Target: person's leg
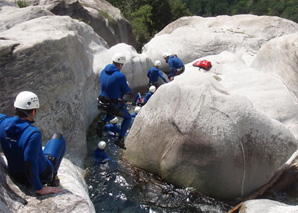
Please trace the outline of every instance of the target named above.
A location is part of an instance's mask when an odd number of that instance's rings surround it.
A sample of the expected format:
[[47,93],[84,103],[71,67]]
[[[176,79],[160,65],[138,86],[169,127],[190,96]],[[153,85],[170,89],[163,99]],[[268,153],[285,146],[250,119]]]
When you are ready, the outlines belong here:
[[131,122],[132,118],[130,113],[128,111],[126,107],[125,106],[122,110],[123,116],[123,120],[121,125],[121,129],[119,134],[119,138],[120,137],[124,138],[128,129],[129,129]]
[[65,153],[66,145],[66,143],[64,137],[63,138],[62,134],[56,133],[54,133],[51,138],[47,143],[43,151],[44,155],[46,156],[48,160],[50,160],[54,167],[54,177],[56,176],[62,160]]
[[98,137],[101,138],[103,135],[104,125],[105,127],[106,123],[113,119],[115,116],[108,114],[106,114],[103,119],[104,120],[99,120],[97,124],[97,132],[96,132]]
[[121,148],[125,150],[126,148],[124,142],[124,138],[127,131],[130,126],[132,118],[131,115],[126,108],[127,107],[123,107],[123,109],[121,111],[123,116],[121,117],[123,117],[123,121],[121,125],[121,129],[119,135],[119,136],[115,142],[114,143]]

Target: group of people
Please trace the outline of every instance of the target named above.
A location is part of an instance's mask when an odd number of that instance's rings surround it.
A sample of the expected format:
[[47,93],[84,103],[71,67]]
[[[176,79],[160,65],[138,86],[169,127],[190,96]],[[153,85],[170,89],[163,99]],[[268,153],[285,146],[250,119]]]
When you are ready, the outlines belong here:
[[[97,124],[97,134],[99,138],[102,138],[103,134],[106,124],[116,117],[118,116],[123,118],[119,132],[114,143],[116,145],[122,149],[126,149],[124,141],[125,136],[132,123],[132,117],[127,108],[126,103],[125,97],[128,93],[131,96],[132,92],[129,86],[125,75],[121,71],[126,59],[123,53],[116,53],[112,59],[112,64],[108,64],[102,71],[99,78],[100,80],[100,87],[101,91],[98,100],[98,108],[105,112],[103,119],[99,120]],[[143,97],[140,93],[137,94],[134,100],[135,105],[142,106],[147,103],[149,99],[153,94],[159,86],[158,81],[160,77],[166,84],[168,81],[163,75],[162,71],[160,70],[161,62],[158,60],[156,60],[153,67],[149,69],[147,76],[149,79],[149,90],[147,94]],[[177,56],[168,53],[164,53],[163,57],[170,66],[170,71],[168,77],[171,82],[174,78],[174,76],[178,75],[184,72],[184,64]]]
[[[41,132],[33,125],[35,117],[40,105],[38,96],[34,93],[30,91],[22,91],[16,97],[14,104],[15,116],[11,117],[0,113],[0,141],[1,147],[7,160],[9,175],[16,181],[31,186],[37,193],[41,195],[61,192],[59,187],[60,181],[57,174],[66,149],[66,143],[62,134],[54,133],[43,149]],[[130,114],[126,106],[126,102],[124,96],[132,93],[124,74],[120,72],[126,60],[125,56],[121,53],[116,53],[112,59],[113,63],[106,66],[102,71],[100,75],[100,87],[101,91],[98,100],[98,108],[105,112],[103,119],[98,121],[97,128],[97,134],[100,139],[104,130],[116,137],[115,144],[121,148],[126,149],[124,141],[125,136],[141,106],[136,106],[134,113]],[[160,70],[161,62],[157,60],[152,68],[148,71],[149,85],[149,91],[144,98],[143,103],[146,103],[159,86],[158,81],[159,76],[164,82],[168,82]],[[184,65],[177,56],[165,53],[163,57],[170,66],[169,80],[173,80],[174,76],[181,74],[184,70]],[[110,159],[104,152],[106,145],[105,141],[100,141],[94,154],[97,163],[104,162]],[[118,118],[122,116],[123,120],[120,127],[117,126]]]

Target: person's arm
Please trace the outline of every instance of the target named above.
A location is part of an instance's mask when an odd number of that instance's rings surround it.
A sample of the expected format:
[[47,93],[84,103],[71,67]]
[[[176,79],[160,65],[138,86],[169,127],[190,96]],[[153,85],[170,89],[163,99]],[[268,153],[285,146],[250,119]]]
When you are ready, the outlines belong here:
[[150,73],[151,69],[149,69],[149,71],[147,72],[147,76],[150,80]]
[[160,77],[162,78],[165,83],[168,83],[167,79],[163,76],[163,74],[159,69],[159,73],[158,71]]
[[127,82],[126,77],[124,74],[120,77],[119,82],[120,80],[121,91],[122,95],[128,94],[132,94],[132,92]]

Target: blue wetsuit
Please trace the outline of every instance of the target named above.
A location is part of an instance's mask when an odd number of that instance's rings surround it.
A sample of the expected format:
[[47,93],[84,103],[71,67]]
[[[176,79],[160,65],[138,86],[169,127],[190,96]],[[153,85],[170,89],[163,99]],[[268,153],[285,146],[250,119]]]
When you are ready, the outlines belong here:
[[158,83],[158,79],[159,77],[163,79],[164,82],[168,83],[167,79],[163,76],[162,71],[155,67],[152,67],[152,69],[151,67],[147,73],[147,77],[149,78],[149,84],[151,84],[157,87],[159,86]]
[[117,124],[109,123],[111,124],[107,124],[104,128],[105,131],[108,132],[109,136],[115,137],[119,135],[120,131],[120,129]]
[[[167,62],[170,66],[170,71],[169,78],[170,78],[182,73],[184,70],[184,65],[182,61],[177,57],[173,55],[170,55]],[[181,72],[179,73],[176,71],[179,70],[181,69]]]
[[[127,83],[126,76],[122,73],[119,70],[114,64],[108,64],[102,71],[100,75],[100,85],[101,91],[100,96],[103,96],[115,101],[122,99],[125,94],[131,94],[131,90]],[[121,117],[123,117],[123,121],[121,125],[121,129],[119,135],[120,137],[124,137],[126,133],[126,132],[130,126],[131,120],[131,116],[126,107],[126,104],[122,101],[118,101],[118,102],[114,104],[114,108],[119,109],[121,113]],[[106,123],[112,119],[114,118],[114,116],[109,114],[106,114],[104,118],[103,122]]]
[[131,125],[132,125],[134,121],[136,116],[137,116],[137,112],[136,114],[135,112],[131,114],[132,116]]
[[135,105],[140,106],[144,105],[143,104],[144,97],[142,97],[140,93],[137,93],[134,99],[134,101]]
[[[36,127],[32,126],[30,121],[17,117],[19,116],[10,117],[0,113],[0,140],[3,151],[7,159],[9,172],[17,181],[27,184],[29,183],[35,190],[39,190],[43,188],[43,184],[51,181],[55,175],[56,175],[65,151],[65,141],[63,137],[60,140],[52,139],[46,144],[44,152],[42,149],[41,133]],[[52,156],[55,160],[55,162],[47,159],[46,154]],[[45,154],[46,147],[47,149]]]
[[153,93],[149,91],[150,92],[147,92],[144,98],[143,103],[146,104],[150,98],[153,94]]
[[94,158],[95,162],[95,164],[101,164],[107,162],[108,160],[112,160],[111,159],[105,152],[105,151],[98,148],[94,150],[93,153]]

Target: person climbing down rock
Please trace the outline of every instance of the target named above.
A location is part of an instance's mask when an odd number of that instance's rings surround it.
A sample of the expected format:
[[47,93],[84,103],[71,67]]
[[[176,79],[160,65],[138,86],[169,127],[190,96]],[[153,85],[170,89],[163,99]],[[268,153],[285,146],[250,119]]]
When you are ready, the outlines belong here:
[[127,82],[126,77],[123,73],[120,72],[123,66],[126,61],[126,59],[123,53],[116,53],[112,59],[112,64],[108,64],[102,71],[100,75],[100,86],[101,92],[98,98],[98,108],[106,113],[102,120],[98,121],[97,128],[97,134],[99,138],[101,138],[105,124],[116,116],[122,117],[123,119],[119,135],[113,143],[123,149],[126,149],[124,142],[124,138],[127,131],[130,126],[131,122],[131,116],[127,109],[125,100],[124,99],[124,95],[133,93],[132,92]]
[[149,86],[150,86],[154,85],[157,89],[159,87],[158,80],[160,78],[166,83],[168,83],[167,79],[164,77],[162,71],[158,68],[161,66],[161,62],[158,60],[156,60],[154,64],[154,67],[151,67],[147,73],[147,77],[149,78]]
[[165,58],[166,63],[168,63],[170,67],[170,72],[168,76],[170,80],[170,81],[174,80],[174,76],[175,76],[179,75],[183,73],[185,69],[185,67],[183,63],[178,57],[178,56],[174,54],[164,53],[163,56],[164,60]]

